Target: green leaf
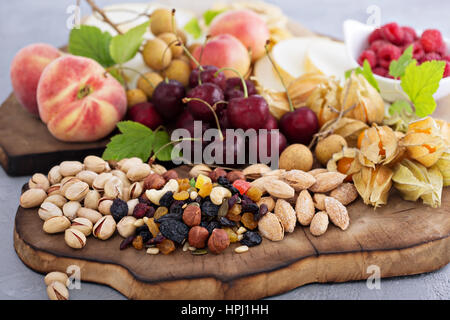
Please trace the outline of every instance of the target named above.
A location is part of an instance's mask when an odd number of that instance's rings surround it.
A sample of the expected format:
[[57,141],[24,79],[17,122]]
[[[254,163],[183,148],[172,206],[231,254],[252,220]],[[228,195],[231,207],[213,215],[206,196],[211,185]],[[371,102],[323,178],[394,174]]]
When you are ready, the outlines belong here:
[[69,38],[68,52],[74,55],[90,58],[96,61],[106,68],[115,65],[115,63],[110,54],[109,48],[112,37],[108,32],[103,32],[98,28],[94,26],[81,25],[79,29],[75,28],[71,30]]
[[445,65],[445,61],[430,61],[422,63],[419,67],[416,62],[410,63],[406,68],[404,76],[401,79],[401,86],[406,94],[408,95],[415,108],[416,115],[420,117],[424,117],[433,113],[436,107],[436,102],[433,97],[433,95],[439,87],[439,83],[443,76]]
[[221,10],[209,10],[205,12],[204,11],[203,17],[206,25],[209,26],[215,17],[220,14],[226,11],[227,10],[223,9]]
[[350,69],[345,72],[345,79],[346,79],[350,78],[351,74],[358,69],[361,70],[360,68],[352,68],[354,69]]
[[196,39],[200,38],[202,34],[202,30],[199,24],[199,22],[197,18],[193,18],[184,26],[184,30],[188,33],[190,34]]
[[406,67],[412,62],[417,60],[412,59],[413,55],[413,45],[411,45],[405,50],[398,60],[396,60],[392,61],[389,67],[389,74],[395,78],[399,78],[403,76],[405,73]]
[[363,64],[363,68],[361,72],[368,82],[379,92],[380,92],[380,90],[378,84],[378,83],[375,78],[368,60],[365,60]]
[[129,30],[125,34],[117,35],[112,39],[109,47],[111,56],[117,64],[121,64],[126,62],[134,58],[138,51],[143,41],[143,37],[149,26],[149,21],[144,23]]
[[400,114],[401,113],[404,111],[410,114],[414,113],[413,112],[412,108],[409,102],[408,102],[404,100],[397,100],[391,105],[389,109],[389,113],[390,115],[394,115],[396,113]]
[[103,159],[108,160],[120,160],[125,158],[136,157],[140,158],[145,162],[149,159],[152,149],[154,138],[152,130],[145,126],[136,122],[128,121],[120,122],[117,125],[121,133],[111,138],[111,142],[107,146],[103,154]]
[[191,178],[191,181],[190,179],[189,184],[192,186],[190,187],[195,187],[196,182],[195,178]]
[[174,146],[172,145],[168,145],[171,141],[171,140],[167,131],[160,131],[162,130],[155,132],[154,144],[153,149],[156,154],[156,158],[161,161],[169,161],[172,159],[171,154]]

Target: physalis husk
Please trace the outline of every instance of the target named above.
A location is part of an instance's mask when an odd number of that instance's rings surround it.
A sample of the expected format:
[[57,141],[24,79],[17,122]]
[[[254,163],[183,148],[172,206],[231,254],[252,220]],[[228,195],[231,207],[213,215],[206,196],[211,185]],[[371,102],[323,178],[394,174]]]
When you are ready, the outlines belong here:
[[407,135],[402,139],[401,143],[406,147],[410,158],[417,161],[426,167],[431,167],[438,161],[447,147],[446,139],[443,138],[441,129],[437,122],[431,117],[426,117],[426,118],[413,122],[409,125]]
[[[327,82],[323,82],[319,84],[315,90],[310,95],[306,102],[306,106],[316,113],[319,122],[319,126],[322,127],[325,123],[338,117],[338,113],[336,111],[340,111],[340,98],[342,94],[342,88],[338,81],[333,78],[329,78]],[[331,109],[332,106],[335,110]]]
[[443,183],[444,187],[450,186],[450,149],[447,149],[443,154],[439,160],[437,161],[436,165],[439,169],[443,177]]
[[358,173],[361,169],[361,165],[358,159],[359,150],[355,148],[350,148],[344,147],[341,151],[334,154],[327,164],[327,170],[331,172],[339,172],[346,175],[351,178],[353,174]]
[[422,199],[424,203],[434,208],[441,206],[441,200],[443,184],[443,177],[438,167],[434,166],[427,168],[419,163],[418,162],[405,159],[395,167],[394,174],[392,178],[394,182],[394,187],[400,191],[405,200],[413,201],[417,201],[418,197]]
[[287,91],[291,99],[295,109],[306,106],[306,102],[311,95],[317,87],[321,84],[325,84],[330,80],[327,76],[321,73],[317,72],[310,72],[312,73],[307,73],[292,81],[289,85]]
[[386,126],[379,126],[373,123],[373,126],[362,133],[361,136],[358,147],[360,148],[359,161],[365,166],[373,168],[379,164],[388,164],[396,157],[399,152],[398,140],[396,135],[390,127]]
[[393,171],[389,168],[385,166],[377,166],[376,168],[364,167],[357,173],[353,175],[353,181],[356,188],[358,192],[362,198],[365,204],[374,206],[376,208],[381,205],[386,204],[389,195],[389,191],[392,186],[392,181]]
[[361,132],[369,128],[367,124],[359,120],[343,117],[338,122],[332,123],[335,121],[330,121],[325,124],[321,129],[321,131],[328,130],[332,125],[334,134],[342,136],[347,142],[348,147],[354,148],[357,147],[357,142]]

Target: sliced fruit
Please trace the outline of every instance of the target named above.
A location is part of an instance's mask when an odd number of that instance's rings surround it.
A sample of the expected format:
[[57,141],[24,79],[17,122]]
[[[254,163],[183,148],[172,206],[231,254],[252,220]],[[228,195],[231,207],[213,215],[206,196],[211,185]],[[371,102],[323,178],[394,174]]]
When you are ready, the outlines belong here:
[[263,89],[267,89],[272,90],[276,92],[281,92],[285,91],[279,78],[272,66],[268,57],[264,55],[264,57],[260,59],[255,63],[254,70],[254,75],[259,86],[263,88]]

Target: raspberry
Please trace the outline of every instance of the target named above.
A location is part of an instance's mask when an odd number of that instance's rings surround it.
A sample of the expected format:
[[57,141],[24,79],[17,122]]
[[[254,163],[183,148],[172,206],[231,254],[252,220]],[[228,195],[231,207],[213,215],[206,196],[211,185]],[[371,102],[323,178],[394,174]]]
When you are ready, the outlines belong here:
[[444,56],[443,59],[444,60],[448,62],[450,62],[450,55],[446,55],[448,56]]
[[396,23],[390,23],[381,27],[382,33],[385,39],[391,42],[392,44],[399,45],[403,44],[404,39],[405,35],[404,30]]
[[420,42],[421,41],[417,41],[413,43],[413,58],[419,61],[424,57],[425,53],[423,47]]
[[358,60],[358,63],[362,66],[365,60],[369,60],[368,61],[371,67],[372,68],[376,67],[377,63],[377,58],[375,52],[371,50],[365,50],[360,56]]
[[377,28],[370,34],[368,40],[369,44],[371,44],[376,41],[379,40],[384,40],[384,37],[382,32],[380,28]]
[[377,55],[379,50],[383,45],[387,44],[391,44],[390,43],[384,40],[377,40],[373,42],[372,42],[370,46],[370,49],[376,53]]
[[401,52],[400,48],[394,45],[391,44],[387,44],[380,48],[378,52],[378,60],[381,67],[388,69],[390,65],[391,61],[396,60],[401,56]]
[[383,77],[387,77],[388,75],[388,70],[382,67],[377,67],[373,69],[373,73]]
[[420,64],[421,63],[429,61],[433,61],[437,60],[438,61],[442,60],[442,58],[438,53],[432,52],[424,55],[424,57],[420,60]]
[[432,52],[436,52],[440,50],[445,44],[443,40],[442,35],[440,31],[435,29],[429,29],[424,31],[421,37],[420,41],[426,53]]
[[415,31],[413,28],[409,27],[402,27],[404,34],[404,38],[403,43],[407,45],[412,43],[417,40],[417,36]]
[[446,64],[443,76],[445,78],[450,76],[450,63],[448,62],[446,62]]
[[442,56],[446,55],[447,48],[445,42],[443,42],[441,46],[436,52],[440,54]]

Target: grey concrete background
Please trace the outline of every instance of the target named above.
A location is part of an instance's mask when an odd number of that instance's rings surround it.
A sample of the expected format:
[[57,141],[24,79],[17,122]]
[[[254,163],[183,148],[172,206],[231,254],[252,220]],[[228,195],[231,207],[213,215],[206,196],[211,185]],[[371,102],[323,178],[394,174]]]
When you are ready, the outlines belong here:
[[[450,2],[435,0],[404,0],[400,1],[384,0],[269,0],[281,7],[288,15],[315,31],[342,39],[341,23],[348,18],[366,21],[368,16],[366,10],[370,5],[380,6],[382,23],[393,21],[413,26],[417,29],[438,28],[449,36],[450,32],[450,21],[447,14],[450,10]],[[57,46],[66,45],[69,31],[66,29],[67,7],[77,1],[73,0],[31,0],[9,1],[2,0],[0,6],[0,37],[1,41],[0,60],[0,100],[4,101],[11,91],[9,72],[10,63],[15,53],[25,45],[35,42],[44,42]],[[340,284],[311,284],[273,298],[276,299],[450,299],[450,265],[440,270],[429,274],[381,280],[381,290],[369,290],[364,281]],[[0,168],[0,205],[2,209],[0,216],[0,299],[47,299],[42,276],[28,269],[17,257],[13,248],[13,222],[18,203],[20,187],[27,181],[29,177],[13,178],[9,177]],[[108,287],[93,284],[83,283],[80,290],[72,290],[70,294],[72,299],[125,299],[120,293]],[[96,0],[99,5],[127,2],[127,0],[116,0],[112,1]],[[83,4],[81,13],[86,14],[90,11]]]

